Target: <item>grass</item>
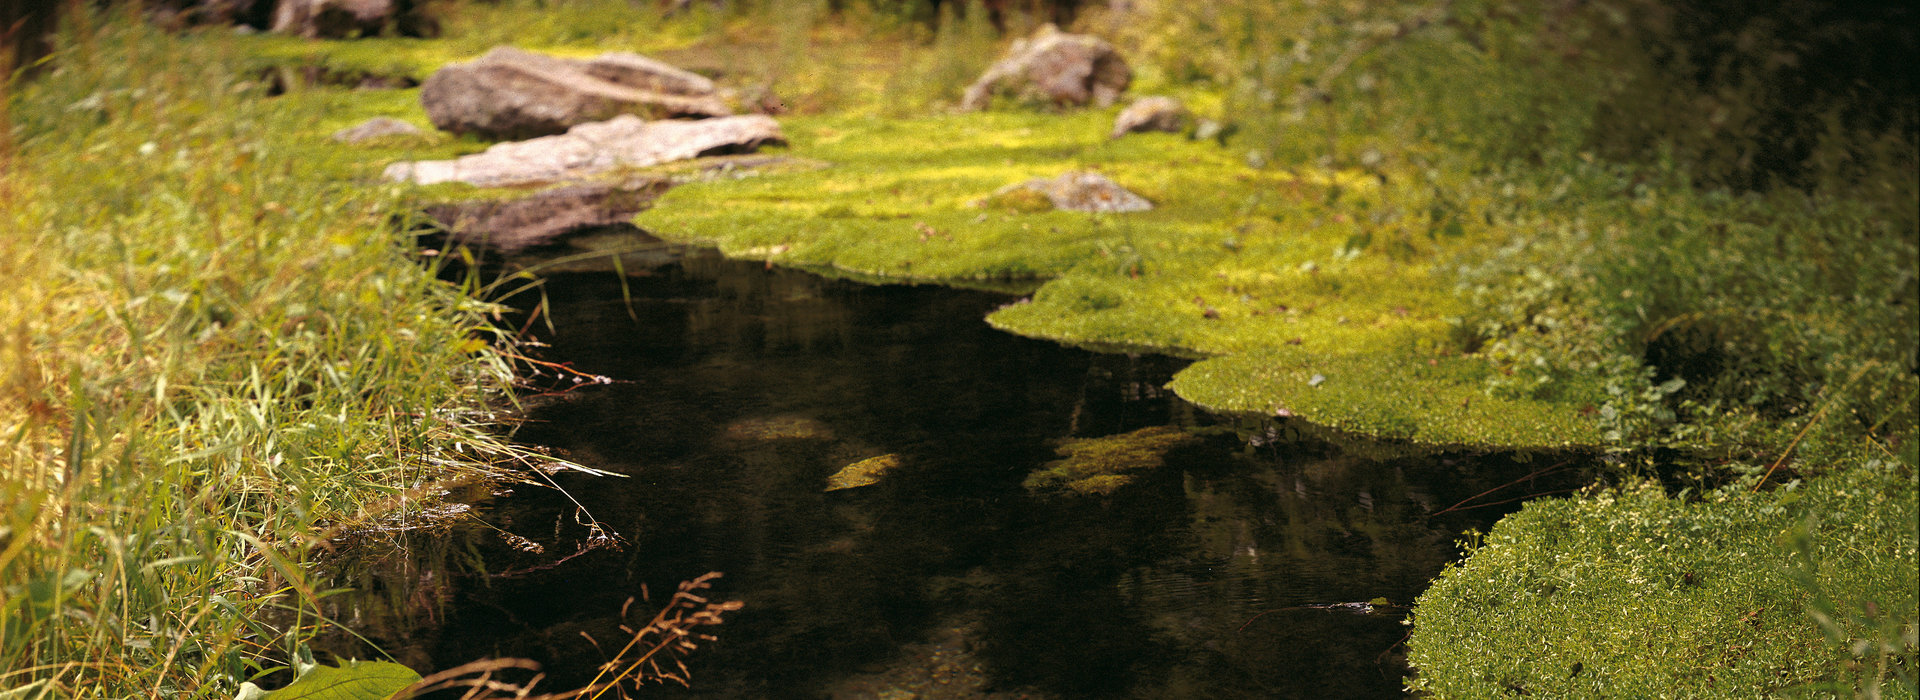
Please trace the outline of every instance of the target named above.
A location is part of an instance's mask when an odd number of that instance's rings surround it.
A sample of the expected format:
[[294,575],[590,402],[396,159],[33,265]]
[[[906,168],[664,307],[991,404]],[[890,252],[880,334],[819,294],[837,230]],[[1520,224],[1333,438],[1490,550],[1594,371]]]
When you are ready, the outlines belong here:
[[405,254],[388,222],[397,193],[336,179],[289,142],[332,126],[303,102],[262,100],[246,83],[243,56],[231,42],[179,40],[118,16],[82,15],[66,33],[57,69],[12,89],[0,135],[10,147],[4,169],[0,271],[10,282],[0,292],[0,431],[0,686],[73,697],[231,697],[239,683],[283,666],[323,621],[313,612],[326,592],[312,575],[313,560],[340,526],[409,524],[415,507],[449,482],[506,477],[509,464],[532,456],[503,440],[494,406],[514,376],[486,320],[491,308],[434,279]]

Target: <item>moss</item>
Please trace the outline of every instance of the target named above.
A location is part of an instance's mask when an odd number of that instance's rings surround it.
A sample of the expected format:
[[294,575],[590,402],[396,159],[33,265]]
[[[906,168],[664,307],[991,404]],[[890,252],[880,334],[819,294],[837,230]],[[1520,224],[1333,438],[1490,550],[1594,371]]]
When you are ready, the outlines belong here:
[[[730,255],[835,269],[879,280],[1045,280],[1033,297],[995,312],[988,320],[1002,330],[1064,342],[1215,357],[1180,374],[1173,387],[1183,396],[1211,409],[1268,413],[1278,410],[1341,428],[1437,444],[1536,445],[1594,444],[1599,434],[1579,411],[1599,400],[1587,386],[1551,400],[1484,398],[1486,363],[1465,355],[1451,319],[1467,312],[1443,272],[1447,261],[1484,247],[1505,233],[1453,222],[1444,235],[1430,218],[1430,192],[1417,186],[1384,185],[1377,174],[1305,168],[1253,170],[1215,145],[1160,133],[1105,140],[1114,109],[1066,114],[999,112],[887,120],[855,115],[795,117],[784,122],[794,153],[832,164],[824,169],[680,187],[635,221],[669,240],[713,242]],[[1075,169],[1095,169],[1159,204],[1153,212],[1097,215],[976,204],[1005,185]],[[1308,387],[1291,375],[1335,377],[1320,387]],[[1388,173],[1388,183],[1414,178]]]
[[1068,491],[1083,495],[1108,495],[1131,482],[1138,474],[1162,466],[1165,454],[1171,450],[1198,442],[1197,437],[1181,428],[1170,426],[1156,426],[1112,436],[1067,441],[1056,452],[1066,459],[1051,462],[1028,476],[1022,483],[1027,489],[1038,491]]
[[[1408,658],[1421,671],[1410,687],[1432,697],[1489,697],[1508,693],[1558,697],[1762,697],[1833,680],[1844,697],[1886,680],[1888,692],[1899,690],[1890,678],[1873,679],[1878,665],[1892,660],[1913,668],[1916,600],[1916,487],[1911,467],[1867,460],[1797,488],[1754,494],[1743,488],[1711,492],[1690,502],[1651,484],[1568,499],[1539,499],[1500,522],[1464,563],[1451,567],[1418,599]],[[1808,610],[1819,611],[1837,625],[1826,633]]]
[[1023,214],[1032,214],[1050,211],[1055,208],[1052,202],[1044,193],[1032,188],[1021,187],[994,194],[982,201],[983,208]]

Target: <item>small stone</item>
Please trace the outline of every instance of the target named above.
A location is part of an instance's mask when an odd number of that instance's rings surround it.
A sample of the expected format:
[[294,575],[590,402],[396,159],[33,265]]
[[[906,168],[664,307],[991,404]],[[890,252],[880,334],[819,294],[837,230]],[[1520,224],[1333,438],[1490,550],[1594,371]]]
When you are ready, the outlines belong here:
[[1103,213],[1144,211],[1153,209],[1151,202],[1128,190],[1102,175],[1090,172],[1070,172],[1052,179],[1041,178],[1003,187],[987,199],[988,203],[1018,201],[1023,190],[1042,194],[1056,209],[1072,211]]
[[1154,131],[1176,133],[1184,129],[1188,119],[1188,110],[1178,99],[1162,96],[1151,96],[1137,100],[1117,116],[1110,138],[1118,138],[1129,133]]
[[356,144],[385,137],[418,135],[425,132],[418,127],[407,122],[387,117],[375,117],[355,126],[336,131],[331,136],[332,140],[339,143]]

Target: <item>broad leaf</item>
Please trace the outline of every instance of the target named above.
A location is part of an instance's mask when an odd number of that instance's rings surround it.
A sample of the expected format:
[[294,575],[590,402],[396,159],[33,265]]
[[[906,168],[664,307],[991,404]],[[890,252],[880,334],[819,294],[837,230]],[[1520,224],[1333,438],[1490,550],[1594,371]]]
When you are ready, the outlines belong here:
[[349,661],[341,667],[315,665],[285,688],[265,693],[250,683],[244,684],[236,700],[384,700],[421,679],[420,675],[406,666],[385,662],[367,662]]

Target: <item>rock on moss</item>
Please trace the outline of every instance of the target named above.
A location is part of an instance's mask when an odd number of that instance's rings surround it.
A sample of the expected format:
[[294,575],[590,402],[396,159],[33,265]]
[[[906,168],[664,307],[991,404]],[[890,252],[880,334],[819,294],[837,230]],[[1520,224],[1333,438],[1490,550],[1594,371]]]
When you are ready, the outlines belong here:
[[1112,104],[1131,82],[1132,71],[1109,42],[1092,36],[1065,33],[1048,23],[1029,38],[1015,41],[1003,58],[992,66],[966,90],[963,100],[963,109],[976,110],[987,107],[997,89],[1062,106],[1082,106],[1091,103],[1104,107]]
[[1031,192],[1044,196],[1054,209],[1098,213],[1144,211],[1153,209],[1152,203],[1098,173],[1086,172],[1070,172],[1051,179],[1039,178],[1001,188],[986,200],[990,206],[997,202],[1005,202],[1005,206],[1021,210],[1032,210],[1034,202]]
[[341,143],[356,144],[376,139],[400,136],[412,136],[422,134],[422,130],[410,123],[389,117],[375,117],[355,126],[334,132],[331,136],[331,140]]
[[612,53],[588,60],[566,59],[502,46],[471,62],[450,64],[433,73],[421,88],[420,101],[437,128],[451,132],[514,139],[557,134],[583,123],[606,120],[620,114],[633,113],[655,118],[724,116],[731,112],[714,93],[713,83],[702,77],[635,54]]
[[1139,99],[1122,111],[1116,118],[1109,138],[1118,138],[1129,133],[1154,131],[1165,132],[1178,132],[1184,129],[1189,119],[1188,110],[1179,100],[1164,96],[1152,96]]
[[1199,442],[1196,436],[1176,426],[1156,426],[1118,435],[1069,441],[1056,450],[1064,459],[1051,462],[1025,479],[1022,484],[1032,491],[1067,491],[1084,495],[1107,495],[1131,482],[1138,474],[1163,466],[1165,454],[1174,449]]

